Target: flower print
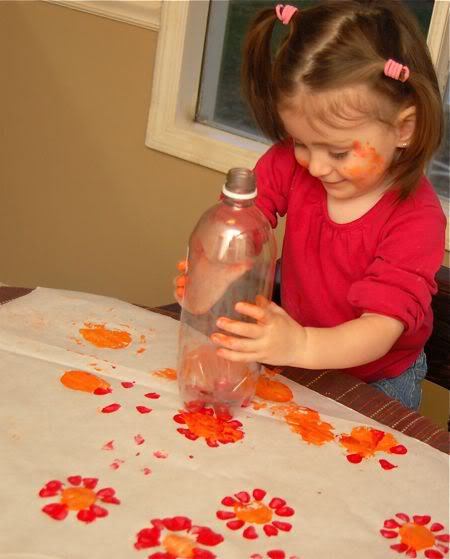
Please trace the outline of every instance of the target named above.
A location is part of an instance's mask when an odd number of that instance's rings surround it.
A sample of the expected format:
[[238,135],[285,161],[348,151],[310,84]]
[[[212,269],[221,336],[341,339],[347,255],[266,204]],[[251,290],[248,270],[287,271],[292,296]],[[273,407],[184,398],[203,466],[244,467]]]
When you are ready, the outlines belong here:
[[231,509],[225,511],[221,510],[217,511],[216,516],[221,520],[226,520],[226,526],[232,530],[238,530],[244,527],[242,535],[248,539],[255,539],[259,537],[254,525],[261,526],[265,534],[270,537],[278,535],[279,531],[290,531],[292,527],[290,523],[274,519],[274,515],[281,517],[289,517],[294,515],[296,511],[287,505],[285,500],[274,496],[267,504],[263,502],[266,496],[266,491],[259,489],[254,489],[251,495],[246,491],[242,491],[232,496],[227,496],[220,502],[225,506]]
[[176,430],[190,440],[196,440],[200,437],[204,438],[209,447],[216,447],[222,444],[234,443],[243,438],[244,434],[239,428],[243,426],[239,421],[225,418],[219,418],[214,415],[214,411],[210,408],[202,408],[197,411],[190,412],[182,410],[176,415],[173,418],[175,422],[188,426],[184,428],[179,428]]
[[276,402],[287,402],[293,400],[293,394],[290,388],[285,384],[279,381],[270,379],[268,375],[261,374],[258,379],[256,387],[256,395],[263,400],[266,400]]
[[122,349],[128,347],[133,339],[128,332],[121,330],[115,330],[107,329],[104,324],[95,324],[85,321],[84,328],[79,329],[79,332],[84,339],[93,345],[100,348],[117,349]]
[[[339,444],[347,449],[347,460],[352,463],[360,463],[363,459],[371,457],[380,452],[399,455],[408,453],[406,447],[400,445],[392,434],[371,427],[363,426],[352,428],[351,435],[343,434],[339,436]],[[380,464],[383,469],[388,470],[397,467],[384,459],[380,459]]]
[[442,533],[444,526],[436,521],[430,525],[431,519],[430,515],[413,515],[411,519],[409,515],[402,513],[397,513],[394,518],[390,518],[384,522],[384,527],[379,531],[383,537],[391,540],[400,538],[400,543],[391,544],[390,548],[399,553],[405,553],[406,557],[415,559],[414,558],[418,557],[418,552],[423,552],[423,556],[428,559],[443,559],[449,551],[448,543],[449,545],[450,538],[448,533]]
[[155,552],[148,556],[148,559],[182,559],[186,558],[195,559],[215,559],[216,555],[202,546],[213,547],[223,542],[224,538],[219,534],[204,526],[193,525],[190,518],[182,516],[177,516],[169,518],[151,520],[151,527],[140,530],[137,535],[137,539],[133,547],[138,550],[152,548],[158,548]]
[[68,485],[58,480],[49,481],[39,492],[39,496],[43,498],[59,496],[59,502],[47,504],[41,510],[55,520],[64,520],[70,511],[77,511],[77,518],[81,521],[87,523],[93,522],[98,518],[106,517],[109,513],[107,509],[96,503],[120,504],[120,500],[115,497],[115,490],[111,488],[105,488],[95,491],[98,482],[98,478],[86,478],[76,475],[67,478]]

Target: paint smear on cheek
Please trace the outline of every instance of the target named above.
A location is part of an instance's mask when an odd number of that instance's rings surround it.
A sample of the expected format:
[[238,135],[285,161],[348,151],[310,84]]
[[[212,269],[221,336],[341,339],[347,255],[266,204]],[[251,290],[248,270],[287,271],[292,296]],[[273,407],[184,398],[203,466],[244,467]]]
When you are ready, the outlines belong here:
[[299,158],[297,158],[297,162],[303,167],[307,169],[309,168],[309,162],[306,160]]
[[357,162],[353,164],[343,167],[343,170],[350,178],[363,180],[373,178],[372,176],[381,174],[384,169],[384,159],[376,150],[376,149],[367,142],[364,147],[358,140],[352,143],[352,152]]

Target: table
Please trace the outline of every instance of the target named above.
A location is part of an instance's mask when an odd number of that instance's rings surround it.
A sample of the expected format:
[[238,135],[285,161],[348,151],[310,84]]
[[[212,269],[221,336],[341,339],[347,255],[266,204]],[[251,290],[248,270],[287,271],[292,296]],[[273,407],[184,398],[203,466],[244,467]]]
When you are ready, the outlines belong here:
[[56,290],[0,287],[0,373],[2,380],[0,490],[4,512],[0,530],[0,559],[85,558],[102,559],[108,557],[166,559],[186,558],[305,559],[316,557],[415,557],[440,558],[448,556],[448,433],[370,387],[342,373],[302,371],[297,369],[265,370],[264,385],[251,405],[232,420],[219,422],[207,411],[194,415],[183,410],[174,381],[177,325],[171,309],[158,309],[157,314],[113,299]]

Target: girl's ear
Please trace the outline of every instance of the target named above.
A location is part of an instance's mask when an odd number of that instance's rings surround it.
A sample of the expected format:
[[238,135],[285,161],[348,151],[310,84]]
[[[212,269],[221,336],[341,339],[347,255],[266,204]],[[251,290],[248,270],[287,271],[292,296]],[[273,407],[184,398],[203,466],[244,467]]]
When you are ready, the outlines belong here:
[[415,129],[416,123],[416,110],[415,106],[410,106],[403,110],[398,114],[396,122],[396,126],[398,134],[398,140],[397,147],[401,147],[403,148],[410,142]]

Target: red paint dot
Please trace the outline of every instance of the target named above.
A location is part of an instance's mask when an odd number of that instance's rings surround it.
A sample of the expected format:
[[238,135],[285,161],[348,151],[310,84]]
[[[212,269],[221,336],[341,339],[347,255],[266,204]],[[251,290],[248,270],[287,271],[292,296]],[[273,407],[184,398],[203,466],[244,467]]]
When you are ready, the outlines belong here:
[[403,445],[398,445],[390,448],[390,452],[394,454],[401,454],[399,455],[405,454],[408,452],[405,446]]
[[389,470],[399,467],[395,465],[384,459],[380,459],[379,462],[381,466],[384,470]]
[[156,399],[160,398],[160,394],[152,392],[145,394],[144,396],[151,399]]
[[117,403],[113,403],[101,409],[101,413],[111,413],[115,412],[121,408],[121,405]]
[[145,406],[136,406],[137,411],[142,414],[146,414],[151,412],[152,410],[152,409]]
[[351,463],[356,464],[361,462],[362,460],[362,456],[358,454],[351,454],[346,456],[347,460]]
[[121,383],[122,387],[127,389],[130,388],[134,387],[135,382],[130,382],[126,381]]

